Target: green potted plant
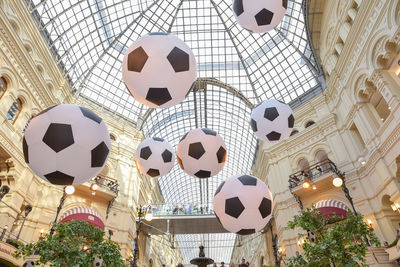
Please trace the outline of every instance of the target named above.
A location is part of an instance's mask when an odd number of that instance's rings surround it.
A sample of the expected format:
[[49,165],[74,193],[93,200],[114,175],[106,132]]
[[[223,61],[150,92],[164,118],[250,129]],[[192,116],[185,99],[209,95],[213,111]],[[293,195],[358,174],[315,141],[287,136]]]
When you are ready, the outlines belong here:
[[17,258],[26,257],[34,254],[39,256],[35,264],[43,265],[47,264],[51,266],[92,266],[95,257],[101,256],[103,260],[102,266],[124,266],[124,262],[121,257],[119,245],[115,242],[104,238],[105,233],[99,229],[88,223],[83,221],[73,221],[55,225],[55,231],[53,236],[48,235],[34,243],[19,246],[18,250],[12,255]]
[[299,238],[304,238],[303,249],[305,255],[298,257],[292,257],[288,259],[288,266],[294,267],[297,266],[318,266],[322,267],[339,266],[366,266],[366,253],[369,245],[380,246],[380,242],[375,235],[364,221],[362,215],[348,211],[346,219],[335,216],[331,218],[326,218],[322,216],[321,212],[314,207],[312,207],[303,212],[302,214],[294,216],[292,220],[288,222],[288,229],[301,229],[305,231],[312,231],[315,236],[315,242],[311,242],[306,238],[306,234],[299,234]]

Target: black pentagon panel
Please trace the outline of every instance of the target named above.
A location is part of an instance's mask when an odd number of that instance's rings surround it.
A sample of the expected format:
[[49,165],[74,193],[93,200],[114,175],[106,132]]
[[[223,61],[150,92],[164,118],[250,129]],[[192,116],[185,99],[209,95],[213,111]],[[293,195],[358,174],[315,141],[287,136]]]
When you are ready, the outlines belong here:
[[271,108],[266,108],[264,112],[264,118],[269,119],[267,120],[274,121],[279,115],[279,114],[276,108],[274,107],[269,107]]
[[167,57],[168,60],[173,68],[175,72],[179,72],[188,71],[189,69],[189,54],[182,50],[177,47],[174,47]]
[[233,5],[233,11],[235,12],[236,16],[240,16],[244,11],[243,4],[243,0],[234,0]]
[[223,186],[224,186],[225,182],[224,180],[218,187],[214,195],[215,196],[221,191]]
[[242,235],[246,235],[253,234],[255,233],[255,229],[241,229],[241,230],[237,232],[237,234]]
[[160,174],[159,170],[150,168],[147,172],[148,175],[152,177],[156,177],[160,175]]
[[287,9],[288,1],[289,0],[282,0],[282,6],[286,9]]
[[273,131],[266,135],[266,137],[267,137],[269,141],[276,141],[280,139],[281,135],[280,133]]
[[166,148],[162,154],[162,157],[164,162],[167,163],[172,161],[172,156],[173,154],[168,150]]
[[91,110],[85,107],[81,107],[81,106],[79,107],[83,115],[88,118],[98,123],[99,125],[102,121],[102,118],[100,117]]
[[55,105],[55,106],[50,107],[42,111],[35,116],[38,116],[47,112],[57,106],[59,105]]
[[256,121],[253,119],[251,119],[251,122],[250,122],[252,130],[255,132],[259,131],[258,130]]
[[260,204],[258,209],[259,209],[260,212],[263,219],[270,215],[271,213],[271,204],[272,204],[270,199],[264,198],[263,199]]
[[141,72],[145,64],[148,59],[148,56],[145,51],[142,47],[139,47],[134,50],[128,55],[127,65],[128,71]]
[[263,9],[255,15],[255,18],[257,22],[258,26],[260,26],[269,25],[271,22],[274,14],[270,11],[264,8],[265,9]]
[[71,125],[67,124],[53,123],[51,123],[48,128],[42,140],[45,143],[53,150],[56,152],[59,152],[64,149],[74,144],[74,139]]
[[295,122],[294,117],[292,113],[288,118],[288,126],[289,128],[293,128],[294,126],[294,120]]
[[146,100],[156,105],[160,106],[166,103],[172,99],[172,98],[167,88],[149,88],[149,89],[146,96]]
[[217,134],[218,133],[210,129],[206,128],[202,128],[202,131],[207,135],[209,135],[216,136]]
[[178,155],[177,157],[177,161],[180,166],[183,171],[184,169],[184,167],[181,159]]
[[55,185],[72,185],[73,181],[74,181],[74,177],[71,176],[59,171],[57,171],[47,174],[44,175],[47,180],[51,183]]
[[147,160],[150,156],[151,156],[152,152],[149,146],[145,146],[147,147],[143,147],[140,152],[140,158]]
[[180,142],[185,139],[188,134],[188,132],[184,134],[180,140]]
[[225,148],[221,146],[217,152],[216,155],[217,155],[218,163],[222,163],[226,161],[226,159],[227,155],[226,150]]
[[151,36],[156,35],[169,35],[169,33],[159,32],[152,32],[148,34]]
[[29,159],[28,146],[24,135],[23,140],[23,150],[24,158],[26,163],[29,163]]
[[211,176],[211,172],[209,171],[204,170],[200,170],[194,174],[196,177],[201,178],[209,178]]
[[188,154],[188,155],[192,157],[192,158],[199,159],[202,157],[205,152],[203,145],[202,146],[201,142],[197,142],[189,145]]
[[92,148],[91,155],[91,167],[102,167],[104,164],[106,160],[109,153],[109,149],[105,143],[103,142],[100,143],[100,144],[93,149]]
[[97,261],[96,266],[100,266],[100,263],[98,262]]
[[164,142],[164,139],[162,138],[157,137],[153,137],[151,138],[155,141],[162,142]]
[[251,176],[247,175],[243,175],[238,178],[238,179],[243,185],[248,186],[246,185],[252,186],[256,186],[257,184],[257,179]]
[[235,218],[237,218],[241,215],[245,208],[238,197],[234,197],[232,198],[226,199],[225,206],[225,213]]

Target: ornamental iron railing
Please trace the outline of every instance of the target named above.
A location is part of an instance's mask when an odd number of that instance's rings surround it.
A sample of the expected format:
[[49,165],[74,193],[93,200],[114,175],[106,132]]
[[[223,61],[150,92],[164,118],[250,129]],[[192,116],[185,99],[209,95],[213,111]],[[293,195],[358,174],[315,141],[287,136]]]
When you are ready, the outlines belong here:
[[331,160],[327,159],[320,162],[316,163],[305,169],[297,172],[289,176],[289,189],[291,190],[298,186],[302,184],[303,182],[308,181],[312,182],[315,179],[332,172],[338,175],[338,176],[342,176],[342,174],[337,167]]
[[119,189],[119,185],[118,180],[108,176],[99,175],[96,177],[92,178],[92,181],[98,184],[98,185],[111,191],[117,195],[118,195]]
[[342,180],[342,184],[340,186],[345,196],[348,200],[351,205],[353,212],[357,214],[350,192],[346,185],[345,172],[340,171],[334,162],[328,159],[321,161],[312,165],[305,169],[297,172],[289,176],[289,188],[292,194],[299,206],[302,211],[304,209],[303,204],[299,196],[293,192],[293,189],[302,184],[306,181],[312,183],[312,181],[328,173],[332,173],[338,177]]
[[155,205],[151,205],[150,209],[154,217],[155,216],[163,216],[184,215],[214,215],[213,205],[212,203],[200,204],[195,204],[191,203],[185,204],[180,204],[164,203],[166,204]]

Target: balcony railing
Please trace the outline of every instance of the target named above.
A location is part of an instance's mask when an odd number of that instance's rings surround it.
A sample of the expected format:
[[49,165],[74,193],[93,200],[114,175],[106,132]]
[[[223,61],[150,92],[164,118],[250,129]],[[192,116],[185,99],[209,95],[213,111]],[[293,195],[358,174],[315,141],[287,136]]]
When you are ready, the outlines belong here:
[[119,185],[118,180],[108,176],[99,175],[96,177],[92,178],[92,181],[97,183],[99,186],[107,189],[118,195],[119,189]]
[[155,205],[151,205],[151,211],[154,217],[155,216],[160,216],[181,215],[214,215],[213,205],[212,203],[204,204],[173,204],[167,203],[165,204]]
[[340,172],[335,164],[331,160],[327,159],[326,160],[316,163],[312,165],[306,169],[299,171],[289,176],[289,189],[291,190],[302,184],[303,182],[308,181],[312,182],[313,180],[326,174],[332,172],[336,174]]

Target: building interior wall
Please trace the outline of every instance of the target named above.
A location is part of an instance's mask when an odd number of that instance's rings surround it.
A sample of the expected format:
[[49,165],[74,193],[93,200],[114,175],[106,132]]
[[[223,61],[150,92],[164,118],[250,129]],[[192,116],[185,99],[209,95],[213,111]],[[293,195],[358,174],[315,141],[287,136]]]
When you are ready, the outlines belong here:
[[[288,220],[300,210],[288,187],[289,175],[298,171],[307,163],[311,165],[321,160],[324,154],[346,173],[346,182],[354,201],[356,210],[372,221],[374,232],[381,241],[393,242],[400,218],[400,214],[392,210],[390,205],[400,202],[400,54],[400,2],[395,0],[343,0],[339,1],[326,1],[320,23],[318,46],[318,55],[325,73],[326,85],[325,91],[294,110],[296,119],[295,128],[298,132],[287,140],[275,145],[262,143],[252,173],[266,182],[274,195],[274,212],[273,229],[281,256],[289,257],[302,250],[298,243],[297,232],[285,229]],[[8,226],[16,233],[21,222],[18,217],[26,204],[33,205],[33,213],[28,217],[21,235],[22,240],[30,241],[39,239],[40,229],[49,229],[62,193],[62,189],[43,182],[35,176],[25,164],[21,146],[24,128],[31,117],[50,106],[61,103],[76,103],[88,106],[101,112],[110,132],[116,139],[112,144],[112,150],[103,174],[118,179],[120,191],[105,221],[106,230],[111,229],[114,233],[112,239],[120,244],[123,258],[130,258],[136,233],[137,205],[152,203],[162,203],[162,196],[155,181],[138,174],[133,159],[136,147],[144,137],[135,127],[134,123],[118,119],[108,111],[76,99],[71,92],[70,86],[64,78],[22,0],[14,1],[0,0],[0,75],[7,83],[7,90],[0,94],[0,180],[2,185],[10,185],[11,191],[3,200],[10,206],[0,205],[0,227]],[[247,259],[255,267],[274,263],[270,231],[265,231],[246,237],[238,237],[231,262],[239,262],[241,258]],[[139,266],[149,266],[150,259],[155,266],[161,266],[161,262],[175,265],[182,260],[178,249],[173,249],[163,241],[162,237],[142,236],[140,245]],[[83,205],[93,208],[105,219],[108,202],[98,198],[88,198],[82,193],[68,197],[62,210]],[[335,199],[351,206],[341,190],[332,187],[320,189],[318,194],[303,194],[302,200],[306,207],[322,199]],[[23,108],[12,122],[7,117],[7,112],[18,98]],[[387,263],[382,256],[382,262],[369,262],[381,266]],[[383,249],[369,252],[384,255]],[[359,157],[365,158],[366,164],[361,166]],[[312,121],[312,126],[305,127]]]

